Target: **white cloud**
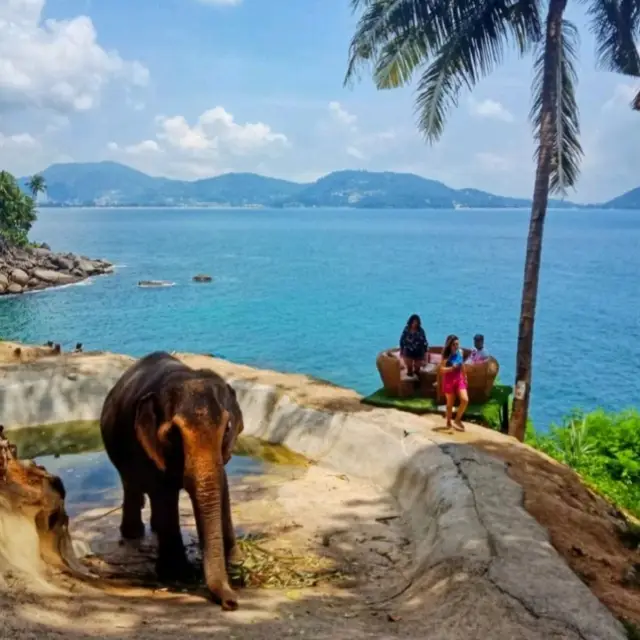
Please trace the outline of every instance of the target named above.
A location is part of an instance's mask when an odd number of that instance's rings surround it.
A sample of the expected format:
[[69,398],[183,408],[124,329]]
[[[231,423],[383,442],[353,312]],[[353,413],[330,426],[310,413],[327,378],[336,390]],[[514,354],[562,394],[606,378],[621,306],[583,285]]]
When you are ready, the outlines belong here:
[[219,105],[200,114],[194,126],[190,126],[184,116],[165,117],[160,115],[156,120],[160,130],[156,137],[173,147],[187,152],[212,154],[223,153],[239,156],[250,154],[272,146],[280,147],[289,145],[287,137],[281,133],[274,132],[270,126],[261,122],[241,124],[236,123],[233,115]]
[[276,132],[268,125],[262,122],[239,124],[234,117],[220,105],[201,114],[192,126],[183,115],[170,116],[157,116],[155,120],[157,131],[155,138],[124,146],[112,142],[107,145],[109,151],[118,155],[141,158],[146,161],[155,162],[154,157],[161,160],[161,164],[143,165],[142,169],[184,177],[196,177],[212,175],[228,170],[235,163],[256,162],[260,157],[278,155],[291,144],[283,133]]
[[477,163],[481,169],[490,172],[508,172],[513,168],[513,164],[506,156],[491,152],[480,152],[475,154],[475,158]]
[[627,109],[631,109],[631,104],[640,90],[640,84],[635,85],[624,83],[618,83],[615,88],[612,97],[604,103],[603,110],[610,110],[621,106]]
[[118,80],[132,85],[143,86],[148,82],[148,70],[137,61],[124,61],[117,52],[106,51],[98,44],[96,31],[90,17],[80,16],[67,20],[41,20],[45,0],[0,0],[0,102],[4,108],[18,109],[27,106],[51,108],[60,111],[84,111],[95,107],[99,101],[102,90],[110,81]]
[[333,101],[329,103],[328,107],[332,117],[335,121],[348,126],[354,126],[357,121],[357,117],[344,109],[340,103],[336,101]]
[[38,146],[38,143],[36,139],[28,133],[13,134],[8,136],[0,133],[0,147],[4,148],[25,149],[32,148]]
[[482,101],[478,101],[471,97],[469,98],[469,112],[475,117],[499,120],[505,122],[513,122],[515,117],[499,102],[490,99],[486,99]]
[[162,150],[156,141],[148,139],[135,144],[129,145],[122,148],[115,142],[109,142],[107,145],[107,150],[115,152],[121,151],[131,155],[136,155],[154,153],[162,153]]
[[366,157],[359,149],[353,146],[349,146],[346,150],[347,154],[359,160],[364,160]]

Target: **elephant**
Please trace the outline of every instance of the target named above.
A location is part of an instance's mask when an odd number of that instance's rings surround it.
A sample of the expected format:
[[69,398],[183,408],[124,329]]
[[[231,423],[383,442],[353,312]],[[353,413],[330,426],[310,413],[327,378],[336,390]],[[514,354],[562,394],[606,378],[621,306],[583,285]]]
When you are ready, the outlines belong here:
[[101,433],[107,455],[120,475],[124,496],[120,532],[124,539],[140,539],[146,531],[140,514],[147,494],[151,505],[151,529],[156,534],[159,547],[156,570],[161,581],[193,578],[193,570],[187,559],[180,530],[178,501],[180,490],[185,489],[192,502],[203,559],[205,579],[208,589],[224,610],[235,610],[238,605],[237,596],[229,585],[228,567],[236,546],[225,465],[230,460],[237,438],[244,428],[242,414],[234,390],[215,372],[204,369],[192,369],[167,352],[154,352],[138,360],[118,380],[105,399],[100,418]]

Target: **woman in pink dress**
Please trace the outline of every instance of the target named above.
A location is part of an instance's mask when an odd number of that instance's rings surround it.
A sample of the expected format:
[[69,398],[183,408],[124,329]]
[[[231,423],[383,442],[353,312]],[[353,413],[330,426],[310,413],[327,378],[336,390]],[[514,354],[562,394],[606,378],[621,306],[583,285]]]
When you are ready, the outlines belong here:
[[[443,390],[446,397],[446,424],[447,428],[453,427],[460,431],[465,431],[461,421],[468,404],[467,381],[464,365],[463,356],[458,337],[454,335],[448,335],[442,354],[442,362],[440,371],[443,377]],[[452,422],[453,409],[456,398],[459,398],[459,405],[454,422]]]

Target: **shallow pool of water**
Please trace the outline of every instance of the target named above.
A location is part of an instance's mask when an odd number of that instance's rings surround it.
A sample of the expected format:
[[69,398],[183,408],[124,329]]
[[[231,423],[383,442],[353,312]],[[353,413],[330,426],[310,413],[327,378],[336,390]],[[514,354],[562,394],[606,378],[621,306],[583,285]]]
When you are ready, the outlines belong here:
[[[36,426],[11,430],[7,432],[9,440],[18,447],[18,456],[23,459],[33,459],[63,481],[67,494],[65,503],[68,514],[73,516],[87,509],[99,506],[119,506],[121,499],[121,486],[119,476],[103,448],[98,422],[71,422],[62,424]],[[280,445],[271,445],[250,437],[240,437],[234,455],[225,468],[231,483],[242,478],[272,473],[276,467],[280,470],[298,469],[309,464],[306,459]]]

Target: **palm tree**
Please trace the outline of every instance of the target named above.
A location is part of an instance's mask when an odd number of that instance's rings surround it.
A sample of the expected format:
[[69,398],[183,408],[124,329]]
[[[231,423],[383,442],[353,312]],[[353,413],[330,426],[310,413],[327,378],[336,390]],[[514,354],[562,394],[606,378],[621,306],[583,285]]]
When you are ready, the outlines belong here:
[[40,174],[36,174],[31,177],[27,183],[27,187],[31,192],[32,196],[35,200],[40,193],[44,193],[46,190],[46,182],[44,177]]
[[[516,387],[509,433],[523,441],[527,421],[532,373],[532,348],[544,225],[550,192],[564,195],[577,181],[582,151],[579,139],[579,120],[575,94],[578,31],[564,16],[568,0],[411,0],[351,0],[353,10],[361,15],[351,42],[345,84],[355,80],[363,66],[369,66],[377,89],[404,87],[418,73],[416,104],[419,128],[428,142],[433,143],[442,135],[447,115],[456,106],[462,89],[470,90],[500,64],[507,49],[514,49],[521,56],[533,52],[535,69],[531,117],[534,127],[537,164],[525,263],[516,364]],[[633,76],[640,76],[640,57],[634,41],[640,31],[640,0],[574,0],[585,5],[597,43],[598,67]],[[635,105],[640,108],[640,95]]]

